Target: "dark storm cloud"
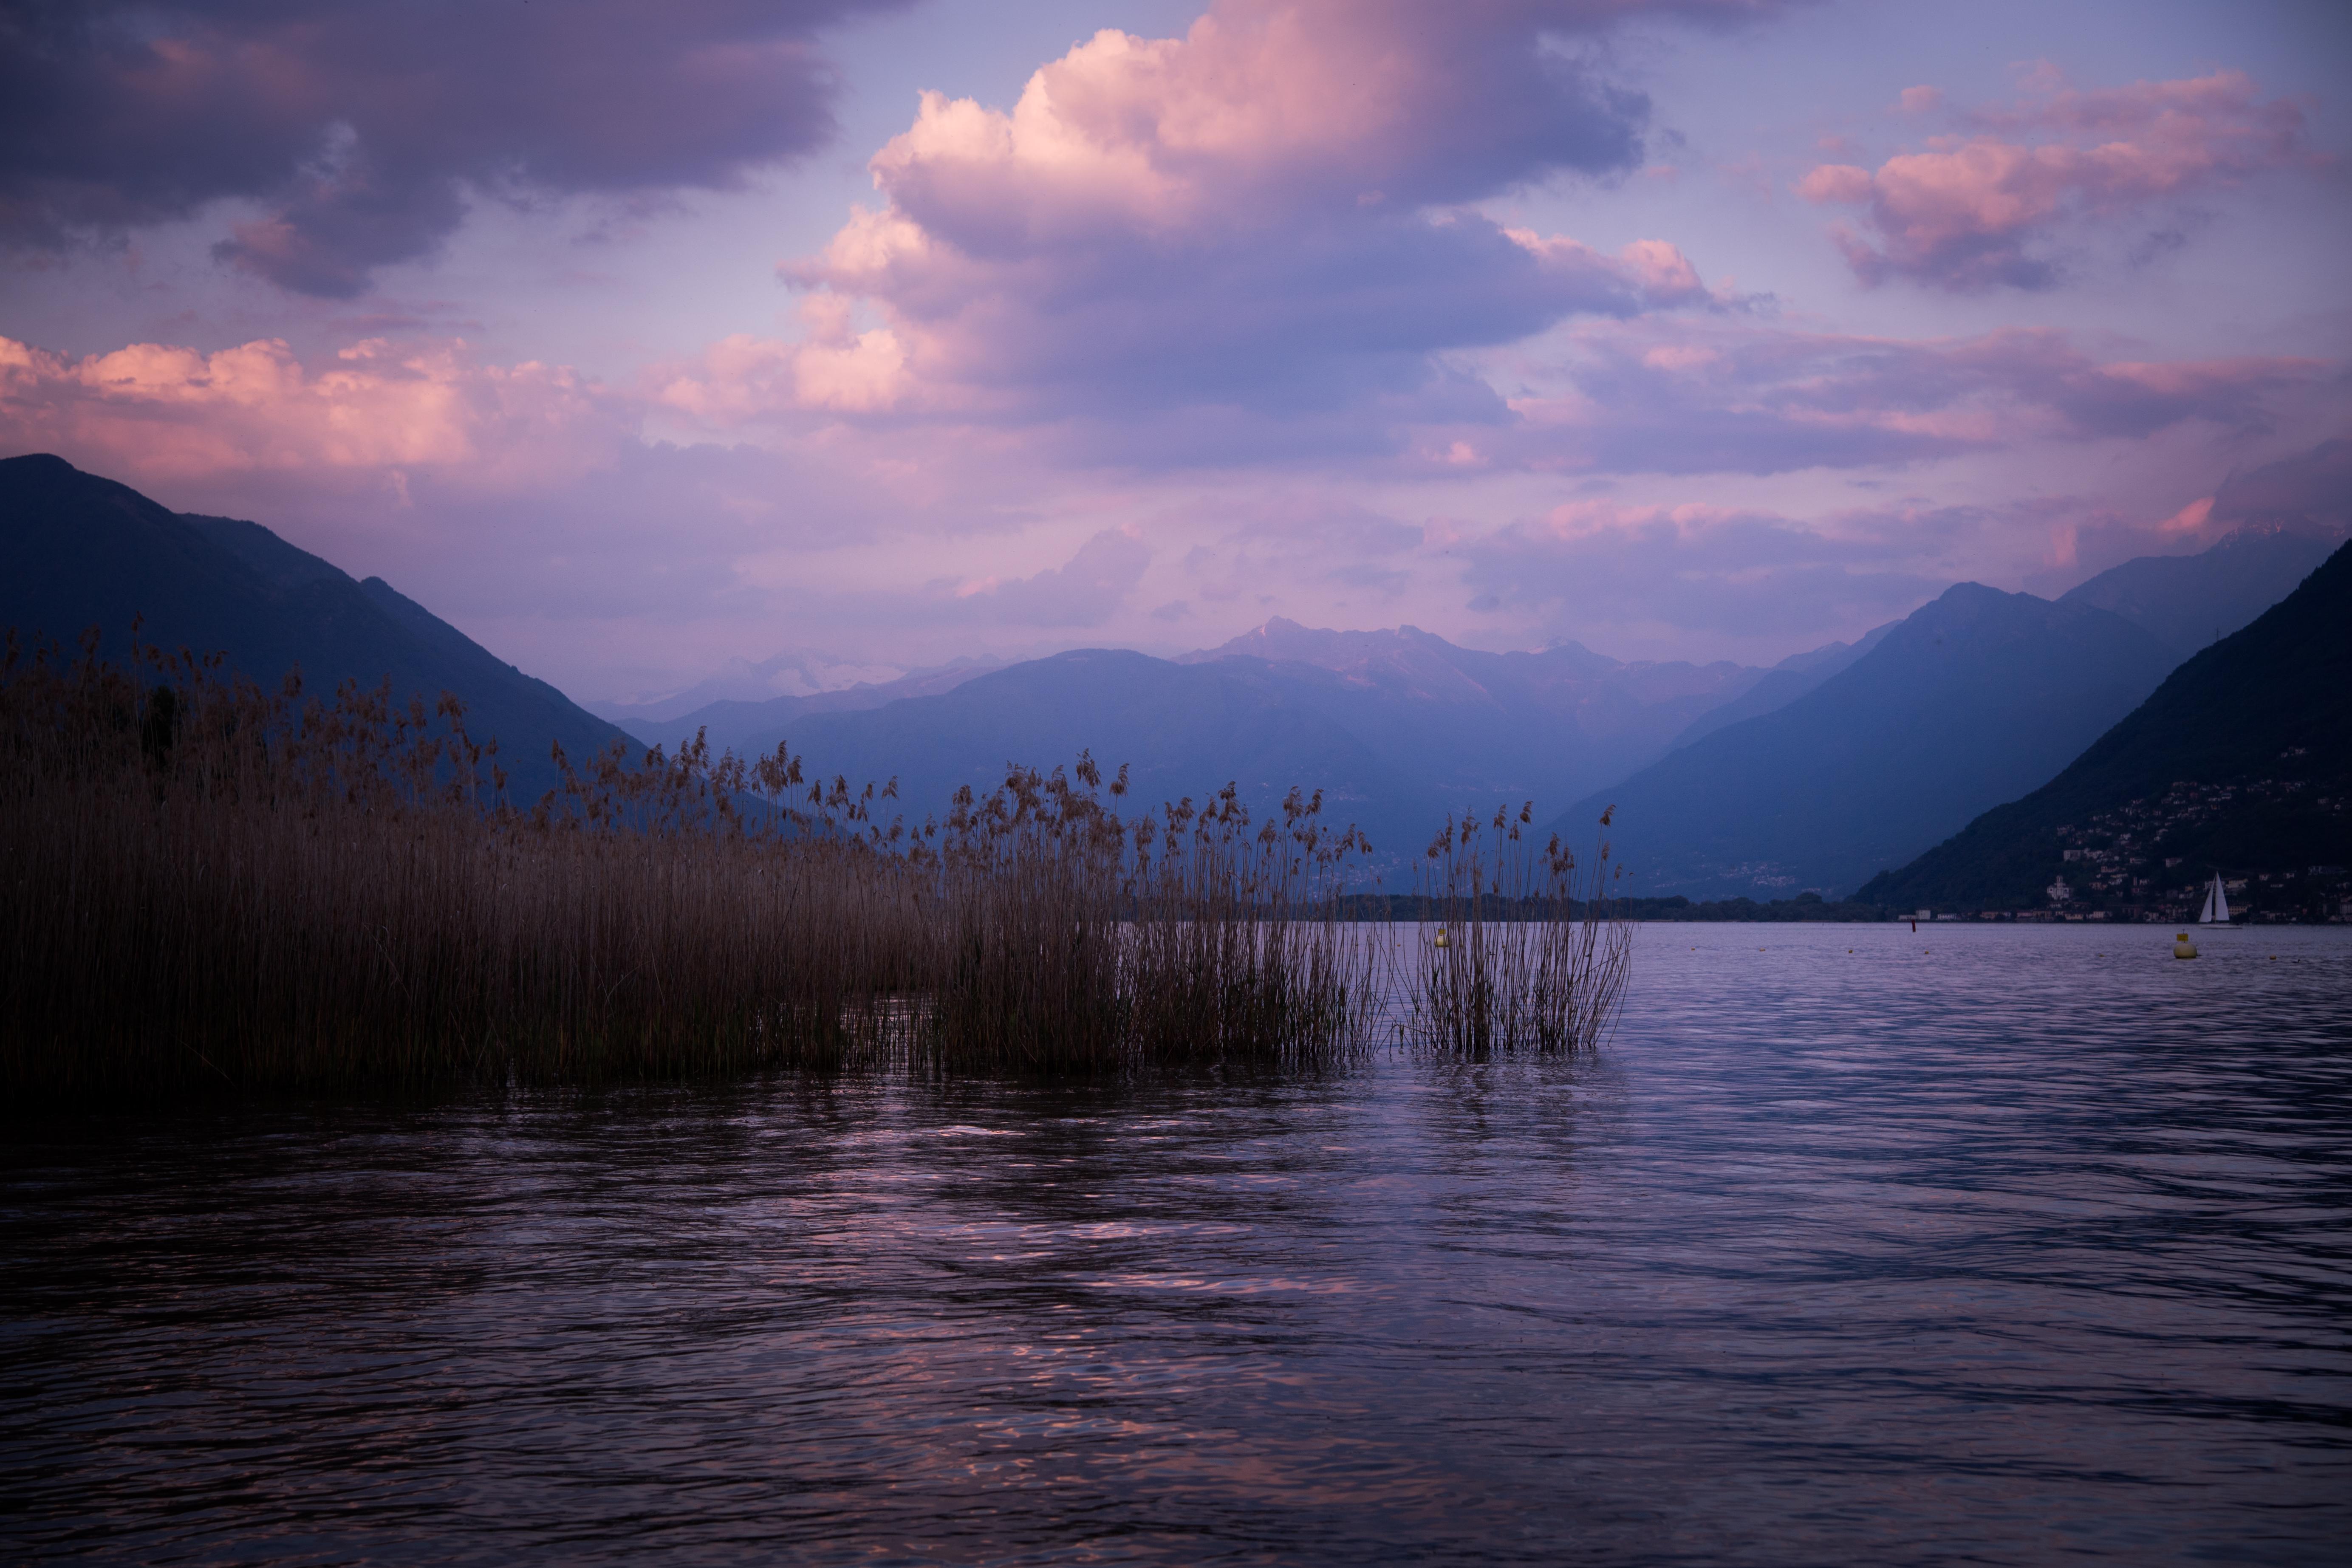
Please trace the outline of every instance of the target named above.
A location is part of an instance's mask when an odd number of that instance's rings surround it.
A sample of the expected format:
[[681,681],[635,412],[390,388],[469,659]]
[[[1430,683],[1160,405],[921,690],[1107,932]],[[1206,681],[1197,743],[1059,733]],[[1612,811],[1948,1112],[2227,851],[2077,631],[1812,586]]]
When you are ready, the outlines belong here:
[[404,0],[399,4],[311,5],[280,1],[0,0],[0,239],[42,248],[187,216],[219,197],[257,198],[271,209],[219,247],[223,258],[295,291],[343,298],[365,289],[370,268],[430,252],[463,218],[465,187],[566,194],[726,186],[751,168],[808,152],[831,135],[835,75],[812,41],[817,29],[857,14],[898,8],[908,0]]

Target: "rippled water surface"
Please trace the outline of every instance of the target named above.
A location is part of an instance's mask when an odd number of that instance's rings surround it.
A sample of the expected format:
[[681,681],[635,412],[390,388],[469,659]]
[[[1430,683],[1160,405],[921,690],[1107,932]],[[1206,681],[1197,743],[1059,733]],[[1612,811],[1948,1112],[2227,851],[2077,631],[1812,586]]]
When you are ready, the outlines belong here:
[[1464,1068],[1391,1058],[1334,1079],[1102,1089],[787,1080],[724,1089],[487,1098],[419,1108],[234,1106],[0,1124],[0,1545],[12,1558],[174,1562],[871,1562],[2342,1563],[2352,1537],[2352,929],[2226,932],[2179,964],[2166,930],[1647,927],[1624,1025],[1597,1059]]

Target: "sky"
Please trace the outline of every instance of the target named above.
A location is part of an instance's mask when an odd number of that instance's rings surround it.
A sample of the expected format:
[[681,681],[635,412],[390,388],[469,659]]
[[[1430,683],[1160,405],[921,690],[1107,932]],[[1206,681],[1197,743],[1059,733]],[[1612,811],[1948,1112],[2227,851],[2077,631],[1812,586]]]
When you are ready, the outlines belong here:
[[50,450],[184,510],[250,517],[358,575],[379,574],[497,652],[584,700],[650,700],[749,660],[782,693],[973,657],[1211,647],[1276,616],[1338,628],[1414,626],[1486,649],[1576,642],[1617,658],[1773,660],[1895,619],[1961,579],[2050,595],[2132,555],[2196,552],[2245,521],[2339,530],[2352,518],[2352,7],[2284,0],[1859,5],[1832,0],[420,0],[393,7],[258,0],[0,0],[0,454]]

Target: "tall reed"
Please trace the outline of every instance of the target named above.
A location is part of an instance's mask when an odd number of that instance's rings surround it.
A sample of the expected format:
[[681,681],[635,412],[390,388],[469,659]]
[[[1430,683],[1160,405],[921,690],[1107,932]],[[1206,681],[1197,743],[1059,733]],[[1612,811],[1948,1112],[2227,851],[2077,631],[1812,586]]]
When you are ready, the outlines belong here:
[[1297,1066],[1342,1061],[1369,1048],[1403,986],[1412,1037],[1448,1048],[1564,1047],[1597,1038],[1622,975],[1622,945],[1605,925],[1538,922],[1509,944],[1480,936],[1486,831],[1449,827],[1428,871],[1432,893],[1470,875],[1469,938],[1419,971],[1398,971],[1376,930],[1340,917],[1370,846],[1322,822],[1322,796],[1293,791],[1276,817],[1256,822],[1234,788],[1120,817],[1126,770],[1107,784],[1090,755],[1049,774],[1014,765],[988,796],[961,791],[944,818],[911,826],[895,811],[897,788],[810,777],[793,755],[713,758],[700,737],[673,753],[620,743],[578,762],[554,751],[560,783],[535,803],[514,802],[496,742],[471,736],[460,701],[394,703],[389,686],[309,696],[298,672],[267,690],[208,660],[141,647],[124,666],[9,637],[0,668],[0,1089],[14,1094],[167,1093],[194,1086],[424,1085],[490,1079],[582,1081],[867,1062],[932,1071],[1131,1072],[1159,1064]]
[[[1475,1058],[1522,1050],[1549,1053],[1597,1047],[1614,1020],[1630,971],[1631,930],[1608,913],[1607,901],[1615,881],[1605,838],[1584,868],[1556,834],[1539,849],[1528,833],[1534,809],[1528,802],[1515,818],[1502,806],[1487,820],[1471,813],[1447,821],[1426,848],[1417,872],[1417,896],[1425,918],[1405,958],[1412,972],[1404,991],[1410,999],[1401,1032],[1424,1049]],[[1599,820],[1604,831],[1613,816],[1613,805]]]
[[[138,669],[26,653],[11,640],[0,678],[0,1083],[32,1091],[131,1092],[199,1084],[420,1084],[488,1076],[563,1079],[677,1074],[836,1059],[853,1048],[870,999],[920,984],[928,928],[919,896],[834,797],[749,821],[705,765],[654,755],[635,769],[601,756],[526,812],[508,803],[494,745],[467,735],[462,705],[445,698],[435,714],[347,685],[331,703],[304,699],[298,677],[273,692],[223,675],[217,665],[144,650]],[[799,781],[790,759],[769,759],[765,784],[780,795]]]

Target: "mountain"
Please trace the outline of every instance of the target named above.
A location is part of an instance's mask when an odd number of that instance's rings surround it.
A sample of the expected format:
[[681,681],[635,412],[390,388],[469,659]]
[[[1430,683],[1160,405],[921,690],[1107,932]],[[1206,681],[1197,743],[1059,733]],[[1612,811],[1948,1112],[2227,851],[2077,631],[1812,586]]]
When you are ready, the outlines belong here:
[[1324,630],[1277,618],[1218,647],[1179,656],[1181,665],[1247,667],[1285,689],[1292,700],[1344,728],[1396,774],[1448,804],[1488,808],[1502,800],[1564,801],[1650,762],[1696,717],[1750,690],[1768,672],[1731,663],[1620,662],[1568,641],[1538,652],[1495,653],[1465,648],[1412,626],[1365,632]]
[[1782,661],[1740,696],[1702,713],[1670,743],[1668,750],[1678,750],[1706,735],[1748,718],[1758,717],[1788,705],[1852,665],[1875,647],[1897,623],[1887,623],[1850,644],[1835,642]]
[[[674,743],[707,725],[712,745],[756,754],[786,742],[826,773],[905,774],[908,802],[938,810],[956,783],[994,784],[1007,760],[1047,766],[1087,747],[1108,767],[1125,761],[1183,795],[1240,778],[1250,789],[1327,786],[1386,838],[1426,837],[1448,808],[1565,800],[1654,756],[1700,711],[1746,689],[1766,672],[1733,664],[1622,663],[1569,643],[1536,654],[1471,651],[1414,628],[1333,633],[1278,618],[1231,643],[1166,660],[1094,649],[979,673],[957,666],[880,685],[751,703],[716,702],[668,721],[626,721],[642,740]],[[1294,742],[1274,750],[1254,731],[1222,731],[1212,712],[1244,724],[1244,716],[1279,714]],[[1168,727],[1147,716],[1162,709],[1202,719]],[[1131,700],[1116,689],[1119,679],[1140,683]],[[891,715],[851,721],[853,711]]]
[[1551,828],[1579,846],[1591,840],[1603,806],[1619,805],[1612,837],[1631,892],[1708,898],[1812,888],[1832,894],[1853,888],[1882,868],[1904,863],[1983,809],[2043,781],[2158,686],[2173,661],[2153,635],[2108,611],[1963,583],[1899,623],[1852,665],[1780,709],[1707,734],[1566,812]]
[[2084,900],[2175,916],[2215,869],[2275,885],[2334,874],[2352,861],[2352,545],[2340,546],[2288,596],[2247,626],[2189,658],[2147,700],[2039,789],[1979,816],[1958,833],[1906,865],[1872,879],[1864,897],[1904,907],[2040,908],[2061,875]]
[[133,620],[143,617],[141,637],[173,650],[225,651],[235,668],[265,685],[300,665],[308,690],[326,698],[344,678],[372,688],[389,674],[397,693],[436,699],[446,689],[467,701],[471,733],[496,736],[519,795],[535,795],[555,780],[548,746],[558,740],[575,758],[603,747],[621,732],[574,705],[554,688],[504,662],[376,577],[359,581],[251,521],[173,512],[123,485],[82,472],[54,455],[0,459],[0,626],[71,644],[89,626],[102,628],[107,653],[123,652]]
[[[990,656],[961,658],[941,666],[881,674],[881,679],[839,681],[845,671],[875,670],[814,654],[789,653],[757,662],[736,658],[716,675],[674,695],[646,702],[591,702],[588,709],[650,743],[676,744],[708,728],[712,745],[725,750],[736,731],[772,728],[806,712],[855,710],[880,706],[902,697],[936,694],[1006,663]],[[827,679],[839,683],[822,687],[815,683]]]
[[1258,812],[1271,808],[1292,785],[1326,790],[1326,816],[1337,828],[1360,823],[1381,848],[1392,851],[1438,818],[1437,803],[1395,773],[1347,730],[1295,700],[1290,687],[1248,661],[1187,667],[1127,650],[1080,650],[1023,663],[967,680],[947,693],[902,700],[876,710],[805,715],[789,738],[814,774],[861,782],[898,778],[898,811],[914,822],[943,813],[955,789],[967,784],[983,795],[1002,781],[1008,762],[1052,769],[1089,748],[1108,773],[1129,764],[1133,795],[1118,807],[1125,816],[1188,795],[1199,804],[1231,780]]
[[2304,531],[2256,525],[2239,529],[2198,555],[2138,557],[2091,578],[2061,596],[2060,603],[2087,605],[2111,611],[2144,627],[2182,659],[2244,626],[2286,596],[2336,549],[2337,541]]
[[772,696],[769,699],[702,699],[692,708],[677,710],[685,696],[698,696],[719,682],[705,682],[694,691],[660,703],[600,705],[596,711],[648,745],[677,746],[700,733],[717,752],[771,752],[786,731],[813,712],[862,712],[915,696],[935,696],[957,689],[972,677],[1004,668],[996,658],[957,658],[954,663],[909,673],[886,682],[861,682],[830,691],[813,691],[805,696]]

